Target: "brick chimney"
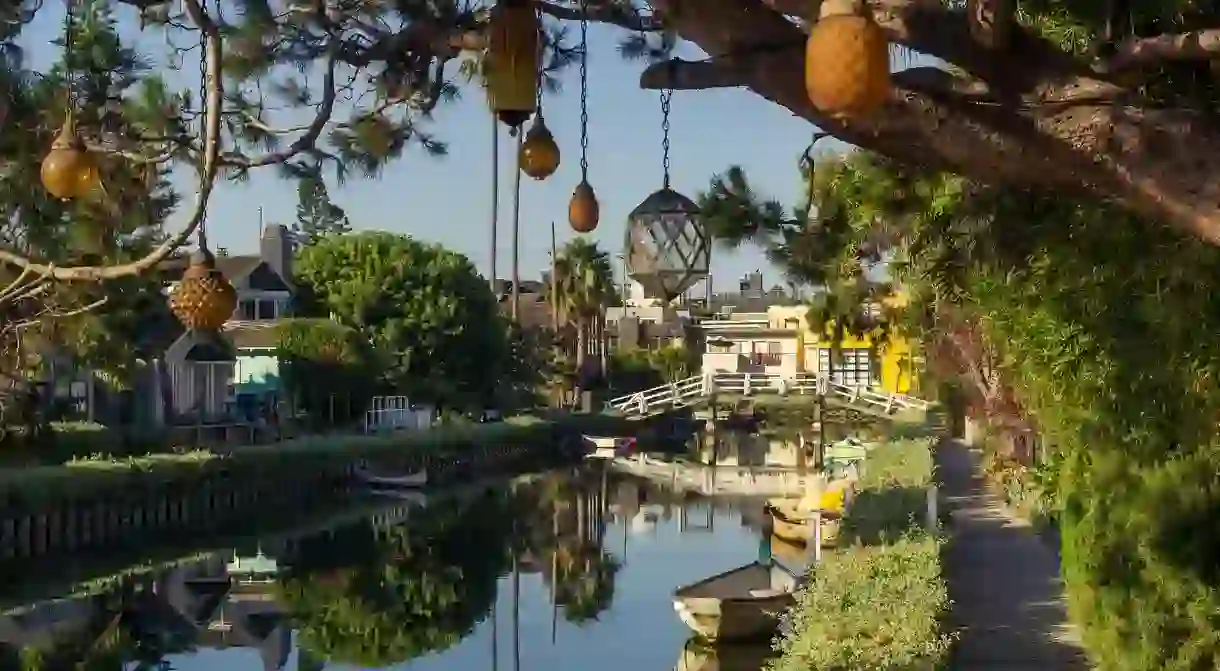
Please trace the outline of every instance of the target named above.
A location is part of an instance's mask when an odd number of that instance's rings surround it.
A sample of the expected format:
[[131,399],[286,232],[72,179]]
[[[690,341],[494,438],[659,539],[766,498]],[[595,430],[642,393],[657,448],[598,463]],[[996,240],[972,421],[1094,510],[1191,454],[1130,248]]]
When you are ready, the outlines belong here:
[[289,231],[284,225],[272,223],[266,226],[263,231],[260,243],[260,257],[286,281],[292,283],[292,269],[293,247]]

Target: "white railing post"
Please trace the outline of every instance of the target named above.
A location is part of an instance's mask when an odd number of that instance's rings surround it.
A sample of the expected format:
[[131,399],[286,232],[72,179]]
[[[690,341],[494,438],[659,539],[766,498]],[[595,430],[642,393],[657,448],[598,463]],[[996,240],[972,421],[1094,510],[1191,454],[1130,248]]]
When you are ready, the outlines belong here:
[[751,392],[751,374],[745,372],[743,382],[743,395],[749,396]]
[[936,534],[939,526],[938,503],[938,489],[936,485],[928,486],[926,492],[927,496],[926,527],[930,533]]
[[713,372],[704,372],[702,379],[702,396],[710,396],[714,393],[715,387],[715,377]]
[[813,511],[812,520],[813,527],[812,530],[812,536],[810,540],[812,557],[813,563],[817,564],[821,562],[822,558],[822,541],[823,537],[822,530],[822,511],[818,509]]

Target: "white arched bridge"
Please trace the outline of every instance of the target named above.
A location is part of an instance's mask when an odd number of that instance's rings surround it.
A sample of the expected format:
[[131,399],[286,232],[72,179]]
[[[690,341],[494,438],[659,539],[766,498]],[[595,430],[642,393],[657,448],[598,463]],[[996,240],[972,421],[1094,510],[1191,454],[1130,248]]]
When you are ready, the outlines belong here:
[[700,405],[715,397],[748,397],[760,395],[825,395],[828,400],[879,416],[892,416],[903,411],[926,412],[933,403],[914,397],[890,392],[874,387],[844,384],[830,379],[827,375],[812,373],[800,373],[793,375],[754,373],[719,372],[703,374],[612,399],[608,403],[608,408],[630,419],[640,419],[681,408]]

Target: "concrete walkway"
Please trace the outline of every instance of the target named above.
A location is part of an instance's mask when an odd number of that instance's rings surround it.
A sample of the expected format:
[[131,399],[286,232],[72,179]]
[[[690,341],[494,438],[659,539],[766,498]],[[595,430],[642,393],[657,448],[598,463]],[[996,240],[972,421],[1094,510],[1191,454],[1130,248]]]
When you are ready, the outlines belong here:
[[949,595],[953,602],[952,619],[961,636],[955,646],[951,668],[957,671],[1037,671],[1089,669],[1076,629],[1067,621],[1056,553],[1036,535],[1028,523],[1013,516],[984,486],[979,472],[977,454],[957,441],[944,441],[936,458],[945,503],[953,518],[948,528],[950,540],[945,557]]

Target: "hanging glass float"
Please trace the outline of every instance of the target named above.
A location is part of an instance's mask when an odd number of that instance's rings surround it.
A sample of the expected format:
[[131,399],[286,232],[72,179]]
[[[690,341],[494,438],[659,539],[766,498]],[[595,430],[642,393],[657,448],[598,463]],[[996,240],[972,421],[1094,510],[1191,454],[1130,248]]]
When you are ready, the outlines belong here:
[[519,128],[536,110],[540,56],[539,49],[541,25],[532,0],[501,0],[491,9],[488,26],[488,49],[484,66],[485,82],[489,105],[499,120],[514,129]]
[[520,150],[519,163],[523,172],[536,180],[544,180],[553,174],[559,166],[561,161],[561,152],[553,136],[545,124],[543,117],[540,112],[526,134]]
[[213,254],[206,247],[202,246],[191,256],[189,264],[181,280],[169,296],[170,309],[183,325],[191,330],[209,332],[219,331],[232,316],[237,306],[237,291],[216,266]]
[[645,198],[629,215],[625,249],[625,258],[628,276],[640,284],[648,295],[659,298],[667,304],[699,281],[707,277],[710,266],[711,243],[704,226],[699,208],[692,200],[666,186]]
[[600,213],[600,207],[593,189],[586,178],[580,182],[574,189],[569,205],[569,220],[570,226],[576,233],[590,233],[598,227]]
[[805,83],[809,99],[818,110],[838,118],[864,117],[884,105],[890,93],[889,41],[861,0],[823,0],[818,21],[812,27],[806,45],[805,68]]
[[40,175],[43,186],[52,196],[62,199],[82,198],[90,194],[97,185],[99,180],[96,162],[76,132],[72,116],[69,112],[66,121],[53,142],[49,152],[44,158],[41,167]]

